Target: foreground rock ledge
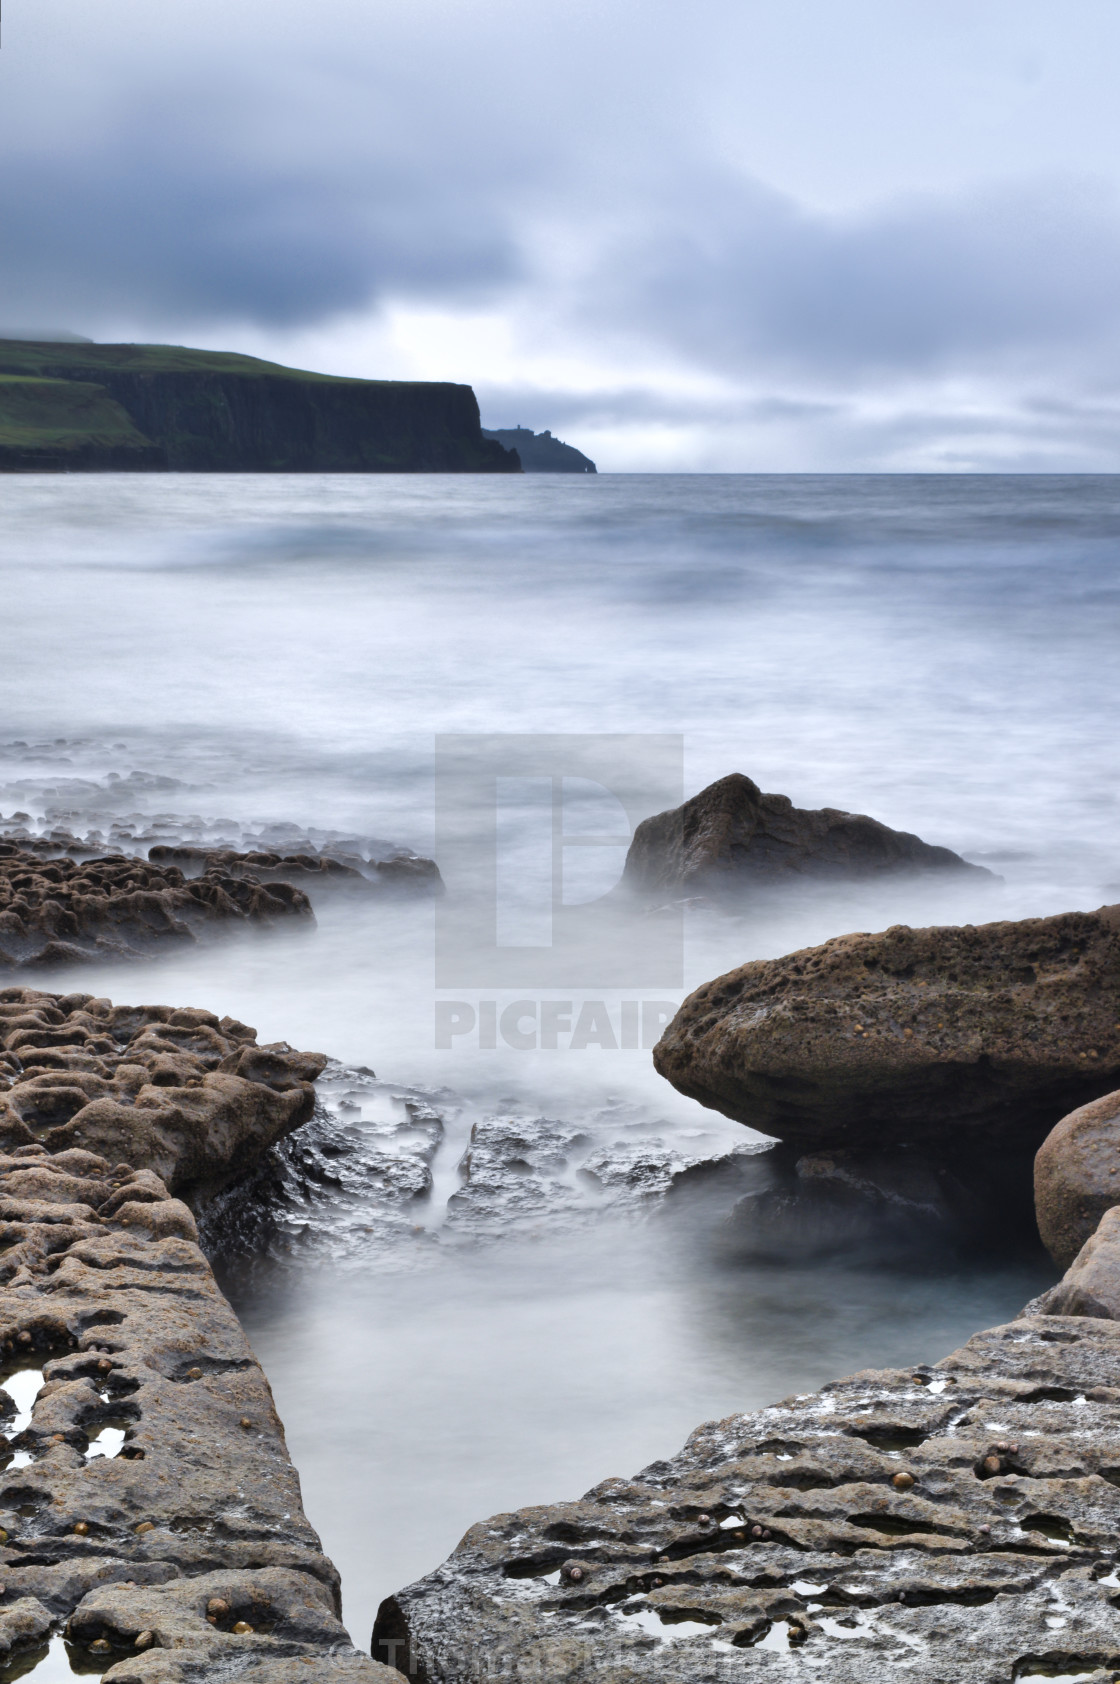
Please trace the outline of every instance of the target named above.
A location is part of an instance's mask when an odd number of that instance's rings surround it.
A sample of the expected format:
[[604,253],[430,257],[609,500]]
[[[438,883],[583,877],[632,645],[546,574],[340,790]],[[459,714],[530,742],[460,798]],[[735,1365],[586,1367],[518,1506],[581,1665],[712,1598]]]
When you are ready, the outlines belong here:
[[469,1684],[487,1663],[494,1673],[584,1684],[729,1684],[745,1678],[863,1684],[897,1674],[918,1684],[1008,1684],[1031,1673],[1085,1674],[1086,1684],[1104,1684],[1120,1667],[1120,1326],[1111,1320],[1031,1314],[980,1334],[935,1367],[862,1372],[809,1396],[702,1426],[672,1461],[654,1463],[633,1479],[607,1479],[579,1501],[497,1516],[471,1529],[445,1565],[383,1604],[374,1633],[374,1654],[424,1684]]
[[973,926],[914,929],[900,925],[878,934],[851,934],[773,961],[756,961],[709,982],[687,998],[654,1051],[654,1065],[680,1092],[802,1150],[919,1146],[947,1155],[974,1148],[1032,1155],[1062,1114],[1120,1086],[1120,906],[1090,912]]
[[193,1188],[230,1176],[309,1115],[322,1056],[257,1045],[252,1028],[204,1011],[119,1007],[93,997],[8,988],[0,996],[0,1381],[0,1566],[0,1664],[32,1665],[47,1639],[64,1630],[78,1668],[136,1684],[194,1684],[224,1678],[271,1684],[318,1678],[365,1684],[393,1676],[354,1649],[340,1621],[337,1574],[306,1519],[268,1384],[198,1245],[194,1217],[155,1171]]
[[[0,1158],[0,1243],[5,1284],[0,1293],[0,1344],[5,1382],[24,1370],[43,1380],[25,1426],[1,1392],[4,1468],[0,1476],[0,1655],[31,1649],[62,1628],[84,1670],[100,1663],[114,1682],[181,1684],[233,1677],[269,1684],[304,1678],[373,1681],[385,1672],[355,1650],[340,1622],[337,1575],[302,1511],[299,1487],[265,1378],[199,1247],[192,1213],[153,1175],[76,1148],[53,1155],[32,1146]],[[124,1435],[117,1454],[93,1455],[108,1428]]]

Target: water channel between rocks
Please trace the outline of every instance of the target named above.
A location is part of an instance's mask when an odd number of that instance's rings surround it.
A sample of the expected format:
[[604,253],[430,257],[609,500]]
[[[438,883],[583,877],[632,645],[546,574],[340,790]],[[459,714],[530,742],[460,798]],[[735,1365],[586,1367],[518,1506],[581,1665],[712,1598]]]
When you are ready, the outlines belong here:
[[[161,840],[311,835],[378,836],[431,853],[431,752],[437,732],[684,733],[688,793],[735,769],[805,805],[860,810],[989,864],[1004,880],[934,894],[907,884],[797,896],[738,921],[688,917],[682,984],[578,989],[617,1012],[624,998],[668,1000],[733,965],[861,928],[1037,915],[1114,900],[1119,742],[1113,715],[1120,493],[1112,481],[1014,478],[955,482],[613,478],[572,485],[320,479],[27,477],[5,488],[0,554],[9,635],[22,660],[0,676],[11,741],[0,745],[0,817],[148,834]],[[318,904],[314,929],[205,944],[154,963],[89,966],[40,984],[230,1013],[271,1039],[332,1055],[323,1111],[259,1193],[276,1222],[255,1230],[244,1208],[218,1236],[218,1269],[274,1388],[311,1519],[342,1573],[347,1625],[365,1645],[380,1597],[438,1565],[469,1524],[506,1507],[563,1499],[675,1451],[700,1421],[765,1404],[863,1366],[937,1360],[979,1328],[1008,1318],[1055,1276],[1039,1259],[748,1262],[712,1242],[721,1212],[665,1195],[687,1164],[751,1148],[750,1133],[678,1097],[652,1073],[648,1048],[564,1052],[433,1048],[432,909]]]

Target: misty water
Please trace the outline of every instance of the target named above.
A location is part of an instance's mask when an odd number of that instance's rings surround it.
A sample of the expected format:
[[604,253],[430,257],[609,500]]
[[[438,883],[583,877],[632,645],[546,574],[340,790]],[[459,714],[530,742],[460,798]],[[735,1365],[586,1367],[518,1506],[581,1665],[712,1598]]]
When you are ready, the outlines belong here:
[[[719,971],[853,929],[1031,916],[1118,899],[1116,679],[1120,483],[1109,477],[276,477],[9,476],[0,495],[4,636],[0,827],[129,828],[135,837],[371,839],[433,851],[433,739],[452,733],[681,734],[687,794],[735,769],[802,805],[860,810],[989,866],[1000,878],[793,893],[737,919],[697,909],[685,921],[683,982],[538,989],[540,998],[601,999],[618,1024],[623,1000],[670,1002]],[[486,1048],[469,1032],[436,1047],[434,1003],[455,993],[504,1003],[530,989],[435,989],[432,903],[321,902],[315,929],[217,941],[148,964],[86,966],[43,984],[232,1013],[272,1039],[332,1055],[325,1128],[349,1130],[352,1173],[311,1189],[270,1247],[218,1258],[224,1281],[270,1376],[313,1522],[343,1575],[346,1620],[364,1644],[379,1598],[438,1564],[471,1522],[516,1505],[559,1500],[674,1451],[701,1420],[764,1404],[864,1365],[936,1360],[978,1327],[1009,1317],[1052,1277],[1034,1254],[891,1264],[800,1257],[753,1263],[714,1243],[721,1210],[612,1195],[611,1164],[694,1162],[752,1145],[748,1132],[671,1092],[641,1047]],[[469,1131],[497,1114],[560,1146],[540,1199],[455,1215]],[[433,1194],[401,1215],[362,1167],[378,1141],[408,1154],[436,1115]],[[596,849],[584,895],[609,887],[626,849]]]

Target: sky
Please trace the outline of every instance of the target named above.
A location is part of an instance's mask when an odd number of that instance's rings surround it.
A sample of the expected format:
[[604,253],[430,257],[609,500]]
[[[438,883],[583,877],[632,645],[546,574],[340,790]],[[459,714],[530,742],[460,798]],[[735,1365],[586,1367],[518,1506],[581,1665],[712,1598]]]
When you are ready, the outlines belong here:
[[616,0],[97,0],[7,0],[0,51],[0,329],[68,328],[101,340],[148,340],[233,349],[343,375],[469,381],[488,425],[549,428],[615,471],[1118,471],[1120,456],[1120,6],[1104,0]]

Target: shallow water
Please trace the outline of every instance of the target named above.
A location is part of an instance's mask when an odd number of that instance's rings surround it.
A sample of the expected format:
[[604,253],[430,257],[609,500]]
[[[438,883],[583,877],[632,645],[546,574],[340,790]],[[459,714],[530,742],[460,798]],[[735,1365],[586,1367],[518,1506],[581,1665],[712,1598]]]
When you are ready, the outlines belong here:
[[[578,1128],[613,1099],[670,1142],[702,1129],[717,1152],[745,1134],[666,1089],[642,1047],[482,1048],[477,1030],[435,1047],[436,998],[603,1000],[620,1041],[623,1000],[667,1001],[726,967],[861,927],[1034,915],[1119,898],[1115,677],[1120,482],[1110,478],[575,477],[562,479],[15,476],[0,486],[0,568],[5,614],[0,814],[107,833],[112,821],[238,839],[271,823],[433,849],[433,737],[464,732],[681,734],[687,793],[734,769],[804,805],[861,810],[988,865],[1003,878],[787,895],[746,919],[689,917],[681,978],[606,987],[594,971],[566,987],[433,987],[433,906],[324,902],[315,929],[209,945],[143,967],[96,966],[62,985],[205,1006],[403,1084],[460,1095],[463,1118],[512,1105]],[[559,1499],[673,1450],[701,1419],[762,1403],[866,1363],[933,1361],[977,1327],[1012,1314],[1043,1282],[1032,1261],[912,1272],[736,1264],[709,1248],[695,1217],[659,1225],[605,1211],[594,1222],[519,1224],[470,1244],[341,1249],[315,1227],[289,1260],[230,1270],[229,1285],[274,1385],[312,1517],[344,1575],[347,1616],[363,1642],[379,1597],[439,1562],[469,1522],[512,1504]],[[423,1229],[454,1187],[463,1138],[453,1139]],[[513,861],[534,823],[529,798],[515,812]],[[609,878],[625,849],[587,850]]]

